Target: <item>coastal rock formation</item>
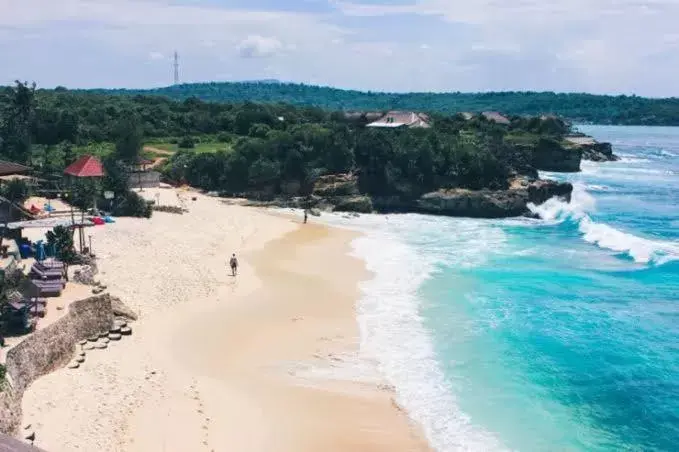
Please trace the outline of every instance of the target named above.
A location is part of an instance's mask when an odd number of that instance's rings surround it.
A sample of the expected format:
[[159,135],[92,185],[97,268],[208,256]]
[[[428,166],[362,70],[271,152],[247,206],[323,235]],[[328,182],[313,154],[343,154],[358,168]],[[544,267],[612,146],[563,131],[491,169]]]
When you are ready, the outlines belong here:
[[423,213],[466,217],[485,218],[495,218],[519,216],[525,213],[527,196],[520,190],[503,190],[499,191],[483,190],[474,191],[465,189],[453,189],[449,190],[441,190],[423,195],[416,203],[417,210]]
[[554,197],[557,197],[569,202],[571,201],[571,196],[573,188],[572,184],[557,182],[549,180],[535,180],[527,186],[528,198],[528,202],[537,205],[541,204]]
[[333,210],[340,212],[349,212],[368,213],[373,212],[373,204],[370,196],[358,195],[356,196],[346,197],[342,197],[337,200]]
[[613,152],[611,143],[597,141],[593,138],[585,135],[573,135],[565,138],[567,144],[567,148],[581,151],[582,159],[599,162],[616,161],[620,159]]
[[612,144],[604,142],[597,142],[595,143],[581,146],[583,159],[599,162],[616,161],[620,158],[612,152]]
[[346,173],[344,174],[334,174],[322,176],[315,181],[313,189],[313,195],[322,198],[339,198],[347,196],[354,196],[359,194],[358,177],[353,174]]
[[423,213],[480,218],[499,218],[519,216],[529,214],[528,203],[540,204],[553,197],[559,197],[569,202],[573,186],[569,183],[564,183],[546,180],[537,180],[537,181],[514,184],[509,190],[484,190],[474,191],[463,189],[443,190],[423,195],[417,202],[417,210]]
[[528,203],[540,204],[551,198],[556,196],[569,201],[573,185],[547,180],[541,180],[528,176],[519,176],[510,181],[510,187],[506,190],[471,190],[459,188],[434,191],[413,199],[404,199],[398,196],[384,196],[376,197],[360,194],[358,186],[358,177],[350,174],[322,176],[317,182],[312,195],[308,197],[282,198],[267,202],[250,202],[249,205],[260,206],[272,206],[288,208],[309,208],[312,215],[319,210],[345,212],[369,213],[375,211],[384,213],[397,212],[416,212],[440,215],[485,218],[501,218],[525,215],[529,214]]
[[577,146],[564,146],[557,141],[548,139],[541,138],[533,150],[533,165],[537,170],[560,172],[579,172],[583,152],[581,148]]

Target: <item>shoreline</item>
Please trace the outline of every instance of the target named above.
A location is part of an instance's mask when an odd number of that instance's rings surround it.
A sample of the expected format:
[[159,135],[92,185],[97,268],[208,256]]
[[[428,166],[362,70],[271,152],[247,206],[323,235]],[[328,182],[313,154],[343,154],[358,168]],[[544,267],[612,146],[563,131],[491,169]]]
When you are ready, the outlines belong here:
[[[94,248],[100,256],[101,277],[112,292],[141,314],[132,339],[91,356],[79,371],[61,369],[40,379],[25,393],[23,424],[32,423],[37,435],[36,444],[50,452],[77,450],[231,450],[295,450],[430,450],[420,430],[394,402],[394,394],[378,375],[364,375],[358,355],[359,336],[355,307],[359,297],[358,283],[369,276],[364,263],[347,254],[355,234],[338,228],[298,222],[258,209],[230,205],[200,194],[185,215],[156,213],[151,220],[121,219],[113,228],[97,230]],[[231,250],[237,250],[242,267],[237,279],[227,275],[225,261]]]

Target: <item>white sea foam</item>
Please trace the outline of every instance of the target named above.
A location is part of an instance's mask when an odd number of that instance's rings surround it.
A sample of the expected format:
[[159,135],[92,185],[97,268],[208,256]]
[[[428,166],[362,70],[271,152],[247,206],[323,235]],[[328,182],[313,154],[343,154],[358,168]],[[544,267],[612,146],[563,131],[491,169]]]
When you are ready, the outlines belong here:
[[664,241],[651,240],[620,231],[606,224],[596,222],[591,218],[590,213],[594,212],[596,207],[595,199],[587,192],[582,184],[575,183],[570,204],[554,198],[539,206],[529,205],[530,209],[546,221],[556,223],[568,220],[578,222],[578,227],[585,241],[595,244],[603,248],[629,255],[638,263],[650,263],[661,264],[671,260],[679,260],[679,243]]
[[590,191],[603,192],[608,191],[612,191],[611,187],[605,185],[593,184],[589,184],[585,187]]
[[[497,439],[477,425],[459,408],[454,389],[445,377],[437,360],[431,340],[420,315],[421,301],[416,291],[437,269],[440,264],[467,266],[479,265],[486,254],[503,242],[505,236],[499,229],[484,225],[480,221],[411,215],[395,215],[385,216],[365,215],[355,219],[347,219],[337,215],[324,215],[323,220],[332,224],[357,229],[365,233],[353,242],[354,254],[365,260],[368,269],[376,274],[373,279],[362,284],[362,298],[358,305],[358,315],[361,334],[361,353],[378,360],[379,370],[396,389],[398,402],[423,429],[432,447],[439,451],[481,451],[504,450]],[[465,243],[465,247],[451,247],[451,239]]]
[[616,162],[621,163],[644,163],[651,162],[651,160],[644,158],[629,156],[623,155],[619,155],[620,159]]

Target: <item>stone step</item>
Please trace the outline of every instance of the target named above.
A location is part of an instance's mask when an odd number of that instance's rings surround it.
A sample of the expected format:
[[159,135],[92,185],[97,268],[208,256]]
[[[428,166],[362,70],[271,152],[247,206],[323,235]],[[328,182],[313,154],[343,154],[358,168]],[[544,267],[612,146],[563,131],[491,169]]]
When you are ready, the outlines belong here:
[[78,362],[74,361],[70,363],[66,366],[70,369],[75,369],[79,368],[80,364]]
[[121,339],[122,336],[121,333],[117,333],[113,332],[109,334],[108,338],[113,341],[117,341]]
[[120,333],[125,336],[131,335],[132,333],[132,331],[130,327],[127,326],[122,328],[121,329]]

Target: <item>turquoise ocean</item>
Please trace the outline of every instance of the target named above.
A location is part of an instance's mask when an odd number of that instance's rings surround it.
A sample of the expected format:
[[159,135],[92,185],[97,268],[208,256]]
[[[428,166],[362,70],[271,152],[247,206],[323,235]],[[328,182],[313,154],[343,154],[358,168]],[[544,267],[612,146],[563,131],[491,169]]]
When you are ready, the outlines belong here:
[[381,371],[396,388],[398,400],[422,426],[433,447],[439,451],[506,451],[679,451],[679,128],[582,126],[578,128],[600,140],[611,142],[622,161],[605,163],[584,162],[581,174],[542,173],[543,177],[571,181],[575,186],[571,205],[554,200],[533,208],[545,219],[474,220],[416,215],[366,215],[353,219],[327,215],[328,222],[364,232],[353,244],[354,254],[364,259],[375,278],[364,283],[358,308],[363,351],[378,360]]

